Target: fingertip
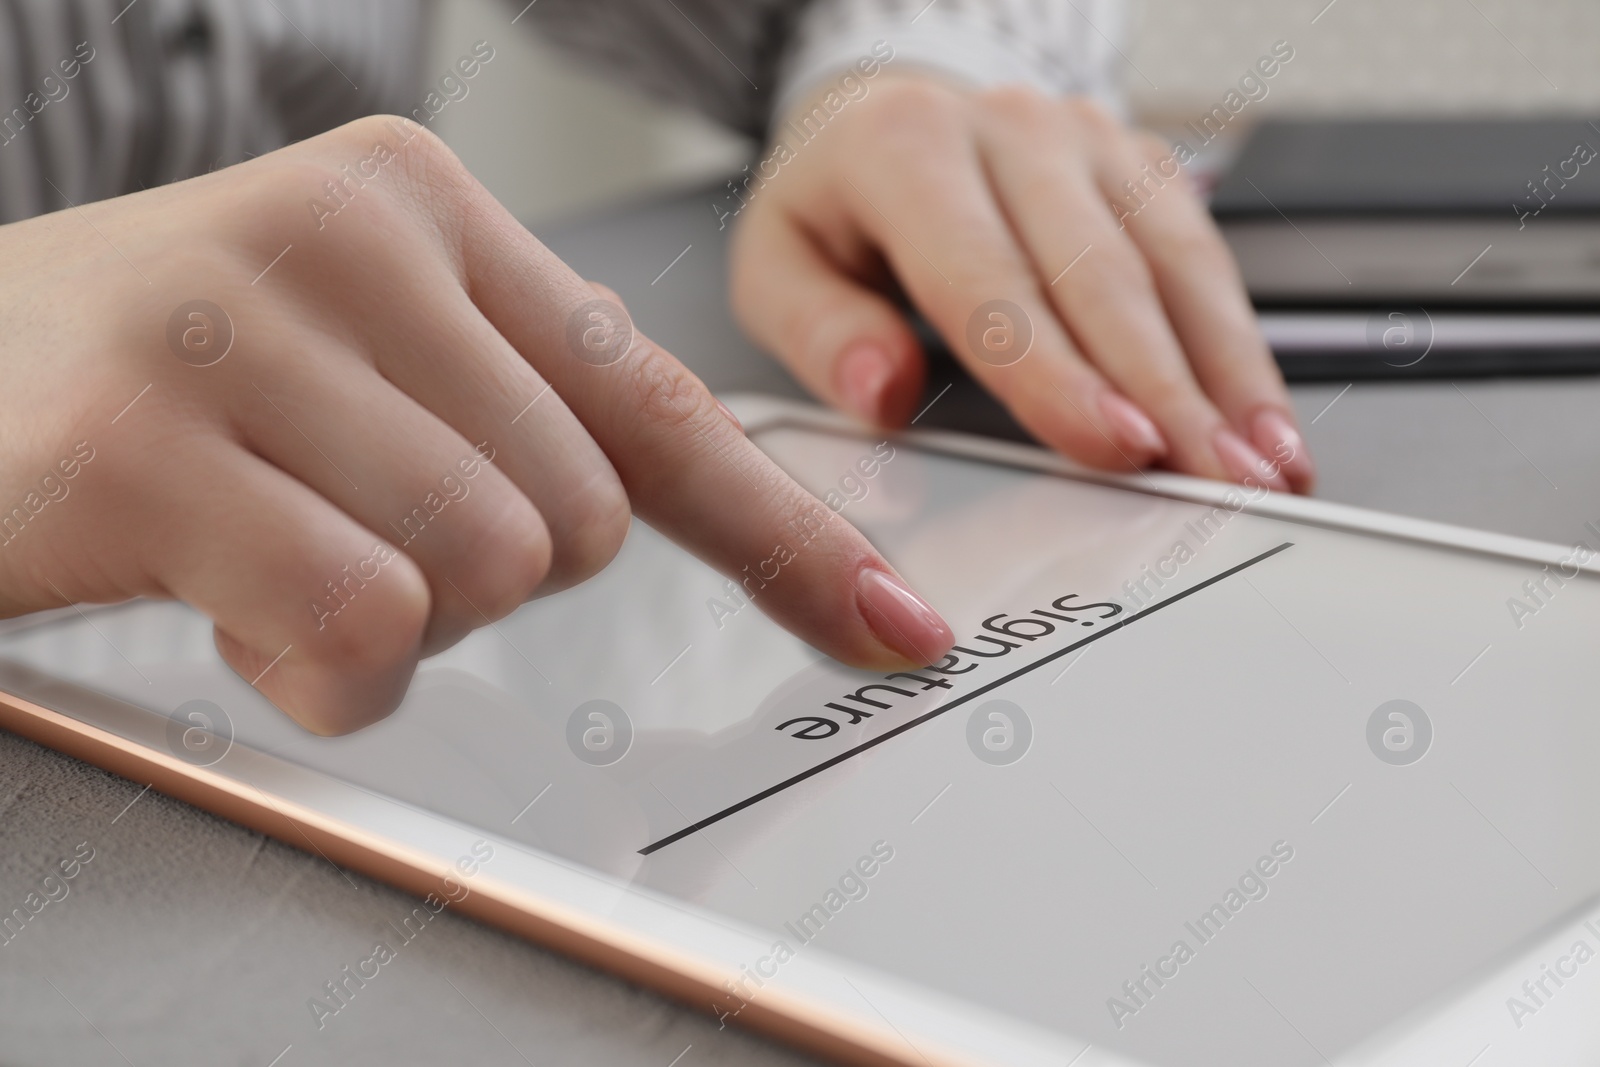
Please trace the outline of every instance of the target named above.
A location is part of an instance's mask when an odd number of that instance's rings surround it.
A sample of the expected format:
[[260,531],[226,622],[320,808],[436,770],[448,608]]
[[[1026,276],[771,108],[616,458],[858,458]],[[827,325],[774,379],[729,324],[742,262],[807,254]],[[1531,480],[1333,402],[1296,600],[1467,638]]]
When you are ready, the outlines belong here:
[[1101,413],[1119,447],[1135,465],[1142,466],[1165,456],[1168,451],[1167,442],[1154,421],[1132,402],[1115,392],[1108,391],[1102,394],[1099,405]]
[[[1166,455],[1166,441],[1157,429],[1154,442],[1143,424],[1149,417],[1129,402],[1124,410],[1116,401],[1124,399],[1096,379],[1062,386],[1053,382],[1050,390],[1022,390],[1005,401],[1021,424],[1044,446],[1092,469],[1114,472],[1137,470]],[[1159,451],[1149,450],[1152,443],[1159,444]],[[1127,417],[1125,426],[1117,420]]]
[[422,638],[430,614],[428,586],[420,571],[399,555],[385,565],[384,581],[367,586],[363,595],[331,612],[324,604],[322,625],[310,625],[315,613],[307,611],[300,624],[241,637],[215,623],[214,643],[225,662],[248,684],[307,731],[322,736],[339,736],[357,731],[389,716],[402,702],[422,653]]
[[935,662],[948,653],[955,640],[953,630],[937,611],[897,576],[879,567],[868,565],[860,570],[856,578],[857,606],[862,618],[881,644],[891,652],[917,667]]
[[921,395],[925,376],[918,354],[903,341],[891,342],[873,338],[858,338],[847,343],[835,363],[833,377],[835,394],[847,412],[875,425],[898,426],[909,420]]
[[1264,458],[1248,443],[1231,429],[1224,428],[1217,431],[1213,440],[1213,446],[1217,457],[1230,479],[1244,485],[1264,484],[1270,489],[1278,491],[1288,491],[1290,486],[1279,465]]
[[874,341],[856,341],[847,345],[836,364],[834,372],[834,383],[843,404],[851,413],[870,421],[876,421],[883,393],[887,390],[893,375],[893,368],[886,347]]
[[1251,423],[1251,439],[1264,456],[1276,464],[1291,488],[1295,493],[1308,494],[1315,488],[1316,468],[1304,439],[1291,418],[1278,408],[1268,407],[1258,412]]
[[219,625],[214,627],[214,643],[219,653],[232,670],[270,701],[276,707],[303,728],[319,736],[330,737],[349,733],[370,721],[352,720],[348,708],[328,709],[321,700],[314,699],[305,684],[305,664],[297,660],[285,666],[283,659],[293,652],[292,642],[277,658],[231,635]]

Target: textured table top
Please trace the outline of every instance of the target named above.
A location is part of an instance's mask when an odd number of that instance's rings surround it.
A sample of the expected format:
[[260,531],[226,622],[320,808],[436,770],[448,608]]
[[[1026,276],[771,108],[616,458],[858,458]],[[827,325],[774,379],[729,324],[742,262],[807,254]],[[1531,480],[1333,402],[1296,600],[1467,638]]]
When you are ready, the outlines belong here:
[[[250,1067],[345,1063],[604,1064],[691,1067],[714,1063],[774,1065],[814,1062],[476,922],[442,912],[320,1031],[306,1001],[344,966],[360,960],[413,903],[396,890],[0,731],[0,913],[19,905],[61,861],[93,852],[61,898],[47,902],[18,935],[0,944],[0,1066],[28,1064],[233,1064]],[[1584,522],[1600,518],[1600,378],[1300,386],[1294,393],[1329,499],[1558,542],[1579,538]],[[696,369],[713,389],[800,395],[786,375],[739,338],[725,311],[725,243],[706,191],[648,205],[545,235],[549,244],[578,269],[621,293],[640,328]],[[936,425],[988,425],[996,414],[960,382],[923,420]]]

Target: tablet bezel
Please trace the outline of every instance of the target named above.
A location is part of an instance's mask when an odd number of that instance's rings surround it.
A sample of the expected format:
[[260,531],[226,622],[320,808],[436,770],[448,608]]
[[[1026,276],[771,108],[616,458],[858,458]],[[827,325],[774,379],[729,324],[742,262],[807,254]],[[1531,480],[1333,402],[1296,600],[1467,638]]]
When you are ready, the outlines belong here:
[[[228,753],[229,773],[188,763],[167,752],[149,711],[63,682],[57,684],[84,718],[65,715],[13,694],[7,676],[0,674],[0,727],[419,896],[444,892],[458,858],[479,840],[492,843],[496,860],[473,878],[454,909],[714,1014],[727,980],[739,978],[739,962],[767,949],[768,935],[705,910],[622,882],[495,835],[242,746]],[[863,1066],[1049,1062],[1078,1052],[1055,1035],[820,952],[792,967],[733,1021],[816,1054]],[[1270,492],[1245,501],[1240,509],[1257,515],[1506,559],[1552,565],[1568,559],[1571,551],[1561,546]],[[1164,472],[1118,475],[1090,471],[1039,448],[936,430],[911,430],[892,439],[932,451],[1195,503],[1234,507],[1242,496],[1234,486]],[[859,436],[868,431],[845,417],[792,401],[743,394],[724,398],[750,434],[785,427]],[[860,996],[848,1002],[838,995],[841,979]],[[1581,567],[1600,575],[1600,560]],[[987,1049],[981,1060],[961,1050]],[[1101,1063],[1118,1062],[1099,1050]]]

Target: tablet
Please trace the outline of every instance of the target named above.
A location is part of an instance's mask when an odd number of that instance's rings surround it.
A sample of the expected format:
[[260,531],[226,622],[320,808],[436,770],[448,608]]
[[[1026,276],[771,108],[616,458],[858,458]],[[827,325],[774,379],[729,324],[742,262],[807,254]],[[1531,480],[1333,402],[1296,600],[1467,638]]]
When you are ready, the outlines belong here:
[[1545,545],[1171,475],[1099,476],[1029,447],[926,431],[885,438],[811,408],[746,396],[729,401],[755,442],[839,515],[860,527],[954,625],[957,649],[924,669],[886,674],[846,670],[779,629],[759,612],[761,593],[806,546],[804,528],[730,582],[637,522],[616,562],[588,583],[528,605],[422,665],[401,708],[380,724],[336,740],[307,735],[219,662],[206,619],[180,604],[143,602],[22,621],[0,637],[0,725],[417,893],[413,913],[306,999],[305,1041],[331,1027],[422,925],[445,908],[473,915],[828,1057],[860,1064],[1572,1064],[1600,1058],[1600,725],[1599,528],[1568,546]]

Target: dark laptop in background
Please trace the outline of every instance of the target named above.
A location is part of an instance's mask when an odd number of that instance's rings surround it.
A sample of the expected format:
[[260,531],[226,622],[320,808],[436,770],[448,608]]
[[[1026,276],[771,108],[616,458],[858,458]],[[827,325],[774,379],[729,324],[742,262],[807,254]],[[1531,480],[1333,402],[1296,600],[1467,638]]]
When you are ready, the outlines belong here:
[[1455,120],[1269,121],[1256,128],[1216,187],[1211,208],[1238,260],[1268,338],[1288,378],[1296,380],[1366,377],[1560,373],[1600,371],[1600,126],[1577,118],[1556,120]]

